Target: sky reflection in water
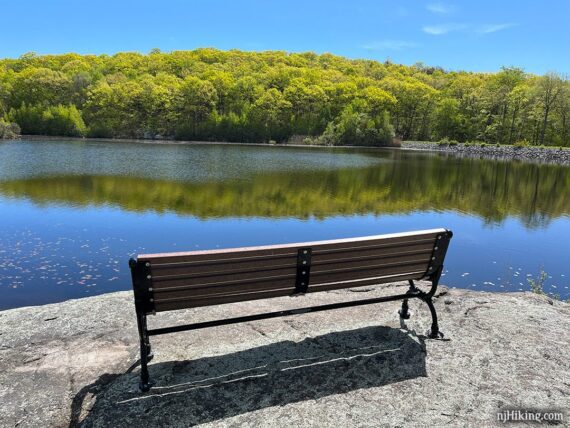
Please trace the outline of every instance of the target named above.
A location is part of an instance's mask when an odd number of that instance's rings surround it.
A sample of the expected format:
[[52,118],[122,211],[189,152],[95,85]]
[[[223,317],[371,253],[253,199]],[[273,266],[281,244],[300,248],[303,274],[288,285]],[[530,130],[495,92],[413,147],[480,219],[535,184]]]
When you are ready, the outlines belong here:
[[0,144],[0,221],[4,225],[0,238],[0,309],[37,304],[131,288],[127,260],[138,252],[174,251],[339,238],[446,226],[454,232],[442,284],[482,290],[529,290],[528,275],[537,276],[541,268],[548,272],[545,290],[569,298],[566,242],[570,234],[570,168],[565,167],[451,158],[436,154],[394,151],[292,148],[215,145],[162,145],[109,142],[19,141]]

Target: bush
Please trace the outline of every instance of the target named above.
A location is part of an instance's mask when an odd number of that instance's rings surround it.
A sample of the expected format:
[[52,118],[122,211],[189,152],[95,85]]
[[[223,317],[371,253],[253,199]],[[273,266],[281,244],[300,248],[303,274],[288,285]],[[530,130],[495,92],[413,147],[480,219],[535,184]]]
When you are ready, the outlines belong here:
[[544,290],[544,284],[546,280],[548,275],[547,274],[542,268],[539,273],[536,278],[536,279],[531,276],[526,279],[529,284],[532,292],[536,294],[546,294]]
[[329,145],[352,145],[375,146],[387,146],[391,144],[395,135],[394,130],[389,121],[389,116],[387,112],[382,112],[374,116],[366,112],[361,112],[349,105],[334,122],[329,122],[324,132],[318,139],[318,144]]
[[0,119],[0,139],[13,139],[17,138],[20,134],[20,128],[16,123],[8,122],[3,121],[5,120]]
[[460,143],[456,140],[453,139],[449,141],[449,146],[456,146]]
[[96,124],[91,126],[90,126],[87,133],[87,136],[91,138],[113,138],[114,136],[112,129],[101,124]]
[[449,145],[450,144],[450,140],[446,137],[445,137],[441,139],[438,143],[439,146]]
[[86,127],[79,111],[74,105],[66,106],[62,105],[48,107],[43,113],[42,116],[44,123],[44,130],[47,135],[63,136],[80,137],[85,135],[86,131]]
[[11,109],[8,114],[7,117],[9,121],[14,122],[18,124],[23,134],[33,135],[44,134],[43,130],[42,111],[41,107],[29,106],[23,103],[19,109]]
[[23,105],[17,109],[11,109],[8,115],[9,120],[13,121],[20,126],[22,133],[32,135],[42,135],[65,136],[77,137],[84,136],[86,132],[86,127],[79,111],[74,105],[61,105],[44,107],[40,105],[33,106]]

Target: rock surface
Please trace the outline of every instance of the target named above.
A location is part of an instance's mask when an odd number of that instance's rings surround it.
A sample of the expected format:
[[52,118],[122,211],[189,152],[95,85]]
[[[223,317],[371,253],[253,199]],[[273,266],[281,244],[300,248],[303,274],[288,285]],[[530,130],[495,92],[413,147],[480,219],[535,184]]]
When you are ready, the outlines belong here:
[[[55,304],[0,312],[0,421],[1,427],[76,426],[101,427],[186,426],[203,423],[215,426],[502,426],[496,419],[496,412],[503,408],[559,409],[568,412],[570,400],[570,305],[530,293],[495,294],[443,288],[435,302],[445,340],[431,340],[422,335],[431,324],[427,305],[415,300],[410,302],[412,318],[401,323],[397,315],[398,301],[168,335],[151,337],[155,355],[149,370],[157,385],[147,394],[138,393],[138,346],[132,295],[127,291]],[[365,292],[341,291],[315,294],[299,298],[285,298],[166,313],[149,318],[150,328],[181,322],[191,322],[242,314],[369,297],[406,290],[395,285],[368,288]]]
[[535,147],[518,147],[502,145],[488,145],[484,146],[459,144],[455,145],[441,145],[435,142],[425,142],[405,141],[400,144],[402,148],[407,149],[437,151],[449,153],[462,157],[472,157],[503,160],[517,160],[551,164],[570,165],[570,149],[549,148]]

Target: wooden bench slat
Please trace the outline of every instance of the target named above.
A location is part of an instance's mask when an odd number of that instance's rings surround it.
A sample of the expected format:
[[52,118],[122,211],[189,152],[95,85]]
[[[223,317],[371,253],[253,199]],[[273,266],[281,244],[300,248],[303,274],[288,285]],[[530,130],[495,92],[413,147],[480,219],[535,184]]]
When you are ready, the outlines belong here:
[[372,285],[376,285],[388,282],[403,281],[411,279],[417,279],[424,271],[422,270],[400,274],[384,275],[377,277],[354,279],[339,281],[335,281],[327,283],[313,284],[310,288],[309,292],[315,292],[337,290],[347,288],[352,288]]
[[[159,282],[167,279],[190,278],[234,275],[238,276],[244,273],[271,271],[281,269],[285,269],[296,266],[297,261],[296,257],[284,260],[280,260],[279,264],[269,263],[265,263],[261,260],[255,262],[247,261],[238,261],[213,265],[201,266],[195,266],[190,269],[186,266],[170,267],[158,267],[152,266],[151,271],[154,281]],[[324,255],[318,254],[313,256],[312,263],[313,268],[320,266],[342,263],[350,264],[352,262],[370,260],[385,260],[394,258],[425,254],[427,258],[433,249],[433,240],[430,245],[416,245],[408,247],[404,247],[404,250],[396,252],[386,249],[362,250],[357,257],[352,253],[342,258],[343,254]]]
[[155,302],[159,302],[173,298],[191,299],[209,295],[219,295],[241,293],[248,294],[246,293],[285,289],[289,289],[289,294],[293,294],[295,289],[294,282],[290,278],[260,281],[219,286],[221,285],[180,286],[168,289],[163,289],[155,293],[154,298]]
[[319,241],[266,246],[234,248],[218,250],[203,250],[190,252],[172,253],[146,254],[139,255],[137,259],[143,262],[149,261],[155,266],[172,263],[205,263],[211,261],[220,261],[230,259],[252,257],[276,257],[290,255],[296,255],[296,249],[300,247],[311,247],[315,251],[356,250],[363,247],[369,247],[374,245],[387,246],[400,243],[411,243],[421,241],[426,243],[434,239],[438,234],[445,233],[445,229],[435,229],[416,233],[410,233],[383,235],[379,235],[368,237],[323,241]]
[[374,272],[388,270],[396,269],[403,272],[418,271],[423,270],[425,272],[427,268],[427,262],[420,260],[413,260],[405,262],[397,262],[389,264],[383,264],[369,265],[353,268],[346,268],[344,267],[336,269],[317,272],[311,272],[311,279],[310,286],[319,284],[329,278],[337,279],[345,274],[351,274],[350,277],[355,279],[371,277],[375,275]]
[[225,262],[213,264],[209,264],[204,266],[198,265],[190,267],[186,265],[173,267],[158,267],[152,266],[151,271],[154,279],[159,280],[171,278],[186,277],[209,276],[218,274],[222,275],[230,273],[238,275],[244,273],[253,271],[258,272],[273,270],[296,266],[297,260],[297,253],[295,256],[277,260],[279,261],[271,260],[266,262],[262,259],[253,261],[249,260],[238,260],[226,263]]
[[335,263],[327,263],[323,264],[319,263],[312,263],[311,268],[311,277],[325,273],[329,273],[348,271],[353,271],[356,273],[362,270],[364,270],[382,266],[388,267],[421,263],[425,264],[426,268],[429,261],[430,253],[424,253],[401,256],[388,257],[372,259],[367,258],[365,259],[355,260],[344,263],[339,262]]
[[160,292],[161,290],[179,286],[211,286],[218,285],[222,286],[236,284],[242,284],[250,282],[257,282],[267,280],[273,280],[289,278],[293,284],[296,274],[296,266],[289,266],[291,267],[271,271],[253,272],[248,272],[237,275],[220,275],[208,277],[197,277],[169,279],[162,279],[158,280],[153,283],[153,288],[156,292]]
[[156,312],[207,306],[230,303],[262,299],[277,297],[289,296],[291,293],[290,289],[284,289],[280,290],[273,290],[248,294],[246,299],[244,294],[230,295],[224,295],[213,298],[211,297],[201,298],[195,298],[187,300],[175,299],[172,301],[160,302],[156,302],[155,305]]
[[219,268],[216,270],[209,269],[205,270],[197,269],[179,271],[180,273],[173,273],[169,270],[167,275],[163,274],[163,271],[158,271],[161,275],[156,275],[153,269],[153,277],[154,281],[161,282],[170,280],[190,278],[204,278],[218,276],[222,277],[230,275],[233,276],[240,276],[241,274],[254,273],[258,273],[270,271],[274,271],[286,269],[290,269],[296,266],[296,259],[294,262],[270,266],[256,265],[252,266],[251,264],[245,266],[250,266],[250,267],[232,270],[232,269],[226,266],[215,266]]
[[[200,252],[196,252],[195,256],[184,257],[184,261],[172,262],[164,262],[164,259],[141,258],[140,261],[148,261],[152,263],[154,269],[160,270],[165,269],[185,269],[192,266],[204,267],[211,265],[261,261],[270,263],[277,259],[283,259],[296,258],[297,253],[289,249],[285,252],[281,253],[274,250],[268,250],[267,254],[259,253],[258,249],[255,252],[244,249],[242,253],[233,252],[231,257],[226,257],[216,254],[216,257],[209,259],[210,255],[204,255]],[[411,240],[362,246],[322,247],[317,246],[313,247],[313,253],[320,255],[342,253],[358,252],[379,249],[383,249],[388,252],[397,247],[409,247],[413,246],[432,247],[435,238],[431,237],[429,239]],[[301,246],[309,244],[298,244]]]
[[239,255],[236,253],[232,253],[232,257],[223,257],[223,255],[215,255],[215,257],[208,255],[197,254],[194,256],[186,256],[180,261],[176,262],[172,261],[168,262],[164,262],[163,259],[143,259],[146,261],[150,261],[155,268],[172,268],[179,267],[184,268],[196,266],[202,266],[224,264],[228,264],[237,262],[272,261],[292,258],[297,256],[297,253],[289,249],[285,252],[280,253],[273,251],[262,253],[258,251],[253,252],[245,251]]
[[[210,297],[217,302],[217,298],[230,295],[235,297],[242,296],[241,300],[248,300],[252,293],[288,290],[284,295],[294,294],[294,274],[284,278],[267,278],[251,281],[246,280],[211,284],[186,285],[165,289],[156,290],[154,296],[155,307],[158,312],[161,303],[173,300],[183,300],[188,301],[196,299],[203,302]],[[398,276],[417,276],[425,271],[426,263],[404,262],[393,266],[365,267],[355,273],[354,269],[341,269],[331,272],[322,272],[322,275],[315,275],[315,279],[307,291],[311,292],[323,285],[327,285],[329,289],[334,289],[333,284],[339,282],[339,288],[354,286],[354,281],[360,279],[364,280],[372,278],[376,281],[380,278]],[[353,280],[353,285],[341,284],[348,280]]]
[[416,245],[433,245],[435,237],[424,238],[422,239],[400,241],[388,243],[381,243],[368,245],[333,247],[322,247],[318,246],[312,247],[314,249],[313,253],[322,256],[322,255],[333,254],[338,256],[338,253],[352,253],[357,252],[359,253],[366,250],[385,249],[388,251],[392,251],[396,248],[404,247],[408,247]]
[[353,279],[362,279],[397,274],[407,274],[413,272],[421,272],[425,273],[427,269],[427,263],[421,262],[410,263],[400,265],[384,267],[369,268],[365,270],[356,271],[354,270],[344,270],[340,272],[324,272],[316,274],[311,273],[311,280],[309,288],[324,283],[338,282]]
[[[153,286],[154,293],[159,293],[173,288],[190,290],[194,288],[235,285],[283,279],[290,279],[293,287],[296,274],[296,266],[270,270],[246,272],[237,275],[228,275],[198,276],[154,279]],[[334,275],[346,272],[352,272],[355,278],[365,277],[368,271],[398,267],[416,266],[421,265],[426,269],[429,261],[429,253],[422,258],[417,255],[413,255],[392,258],[381,263],[373,263],[369,260],[361,260],[339,265],[343,267],[330,268],[338,265],[315,266],[311,271],[311,283],[318,282],[323,275]]]
[[[293,289],[289,288],[282,288],[282,289],[244,293],[209,295],[205,295],[197,297],[175,298],[171,300],[160,300],[155,302],[155,307],[157,312],[179,309],[199,307],[253,300],[277,297],[290,296]],[[338,289],[359,287],[370,285],[375,285],[387,282],[400,281],[417,278],[420,271],[410,273],[387,275],[364,279],[322,284],[308,290],[312,292],[326,291]]]
[[411,252],[431,252],[435,241],[431,238],[428,243],[407,243],[405,244],[401,243],[396,246],[387,248],[373,247],[361,248],[356,251],[327,251],[323,252],[316,250],[312,255],[313,263],[319,262],[335,262],[348,260],[367,257],[377,257],[381,258],[386,256],[397,255],[405,255]]

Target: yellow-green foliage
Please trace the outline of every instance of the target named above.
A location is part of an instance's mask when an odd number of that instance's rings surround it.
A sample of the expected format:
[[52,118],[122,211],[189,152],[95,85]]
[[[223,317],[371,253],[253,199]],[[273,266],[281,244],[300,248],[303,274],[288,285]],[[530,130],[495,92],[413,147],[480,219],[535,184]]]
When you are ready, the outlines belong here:
[[0,59],[0,117],[8,115],[19,124],[23,132],[56,135],[86,135],[96,137],[170,137],[190,139],[255,142],[285,141],[292,137],[300,141],[309,136],[317,143],[379,145],[388,144],[393,135],[408,140],[484,141],[488,143],[512,144],[525,139],[534,144],[570,146],[570,87],[568,81],[553,73],[542,76],[531,75],[518,68],[505,68],[495,73],[448,72],[436,67],[398,65],[367,60],[351,60],[329,54],[302,53],[221,51],[213,48],[165,53],[154,49],[150,54],[124,53],[97,56],[72,54],[39,56],[27,54],[18,59]]
[[570,171],[563,166],[499,162],[483,160],[465,159],[451,163],[442,158],[437,157],[426,163],[412,157],[400,163],[398,153],[393,153],[393,159],[371,167],[324,171],[263,173],[244,180],[219,181],[203,183],[189,183],[133,177],[109,176],[58,176],[6,181],[0,182],[0,194],[12,197],[26,197],[39,204],[57,202],[71,203],[77,205],[116,205],[131,211],[168,211],[205,218],[227,216],[295,217],[302,218],[313,216],[320,218],[333,215],[404,213],[416,210],[450,210],[474,214],[490,222],[498,222],[508,217],[518,217],[529,227],[538,227],[551,219],[570,214],[570,201],[566,191],[570,186]]
[[0,118],[0,140],[3,139],[13,139],[18,137],[20,133],[20,128],[16,123],[12,123],[4,121]]

